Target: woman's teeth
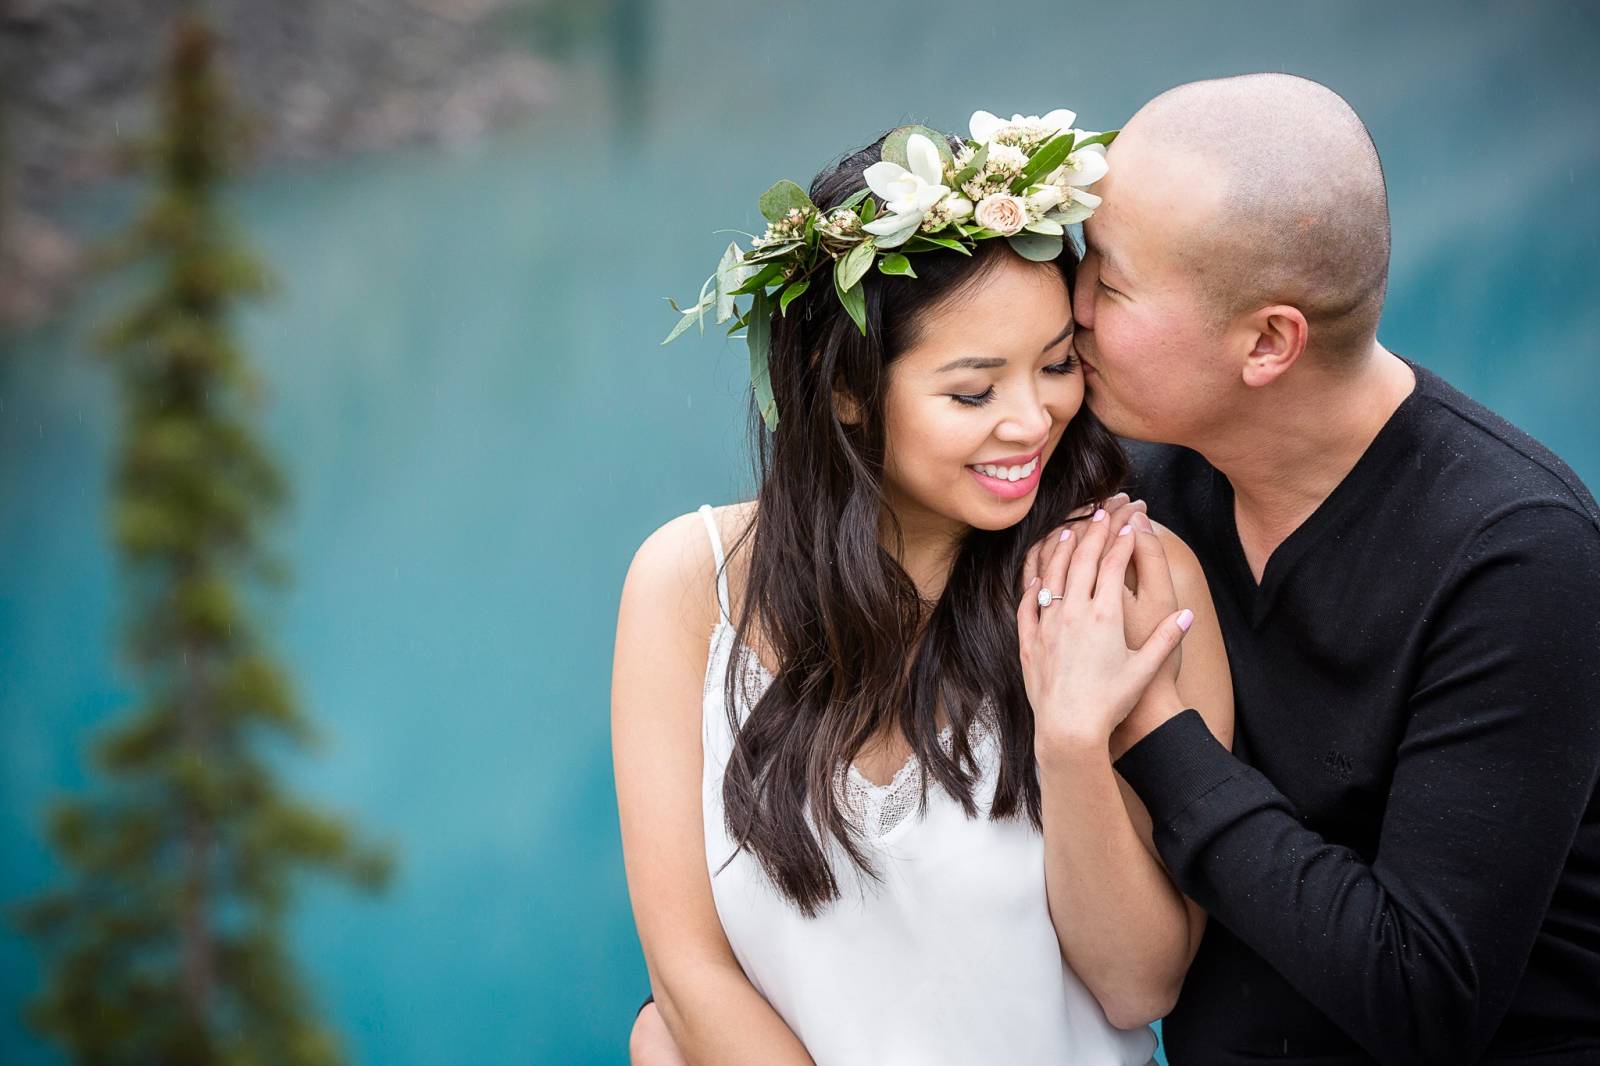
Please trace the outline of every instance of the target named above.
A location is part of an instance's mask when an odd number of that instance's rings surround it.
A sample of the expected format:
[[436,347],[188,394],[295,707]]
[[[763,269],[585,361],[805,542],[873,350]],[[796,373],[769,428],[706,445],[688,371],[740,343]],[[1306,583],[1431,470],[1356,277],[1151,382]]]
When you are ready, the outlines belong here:
[[1028,477],[1033,473],[1039,462],[1038,456],[1021,466],[997,466],[990,464],[975,464],[972,468],[986,475],[1000,480],[1015,481]]

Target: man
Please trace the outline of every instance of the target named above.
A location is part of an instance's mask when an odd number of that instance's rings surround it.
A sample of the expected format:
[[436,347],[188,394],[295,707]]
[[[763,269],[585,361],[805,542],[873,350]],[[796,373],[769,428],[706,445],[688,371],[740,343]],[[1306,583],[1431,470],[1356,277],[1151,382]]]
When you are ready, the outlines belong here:
[[1201,559],[1221,621],[1237,693],[1234,752],[1215,741],[1194,709],[1150,723],[1115,765],[1151,811],[1157,849],[1179,888],[1212,915],[1164,1035],[1173,1066],[1277,1060],[1310,1063],[1600,1063],[1600,519],[1594,499],[1565,464],[1531,438],[1376,339],[1390,251],[1386,197],[1377,154],[1362,123],[1342,99],[1317,83],[1283,75],[1255,75],[1182,85],[1144,106],[1115,141],[1073,296],[1089,406],[1117,435],[1156,444],[1130,445],[1150,516],[1176,531]]
[[1301,78],[1257,75],[1180,86],[1145,105],[1114,142],[1073,297],[1089,407],[1129,443],[1148,513],[1184,538],[1203,564],[1228,646],[1237,702],[1232,754],[1191,709],[1161,721],[1135,716],[1141,730],[1115,765],[1150,811],[1158,853],[1181,890],[1211,913],[1200,950],[1162,1032],[1172,1066],[1242,1063],[1600,1063],[1600,511],[1572,471],[1536,441],[1376,340],[1390,253],[1386,196],[1377,154],[1361,121],[1337,94]]

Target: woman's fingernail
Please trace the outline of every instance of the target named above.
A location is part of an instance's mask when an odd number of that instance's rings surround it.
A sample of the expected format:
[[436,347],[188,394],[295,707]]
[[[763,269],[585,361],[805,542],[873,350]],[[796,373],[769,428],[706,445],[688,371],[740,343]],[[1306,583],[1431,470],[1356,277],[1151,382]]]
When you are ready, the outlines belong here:
[[1179,613],[1176,620],[1177,624],[1181,630],[1186,632],[1190,627],[1194,619],[1193,611],[1185,609]]
[[1132,531],[1133,526],[1129,524],[1122,527],[1117,534],[1119,537],[1127,535]]
[[1038,583],[1038,577],[1036,576],[1030,580],[1027,587],[1031,588]]
[[1092,517],[1092,521],[1097,522],[1103,521],[1106,517],[1107,513],[1105,509],[1101,508],[1096,510]]
[[1118,492],[1107,500],[1108,504],[1121,499],[1127,499],[1129,495],[1125,492]]
[[1071,528],[1063,529],[1059,537],[1059,542],[1065,542],[1071,537],[1072,533]]

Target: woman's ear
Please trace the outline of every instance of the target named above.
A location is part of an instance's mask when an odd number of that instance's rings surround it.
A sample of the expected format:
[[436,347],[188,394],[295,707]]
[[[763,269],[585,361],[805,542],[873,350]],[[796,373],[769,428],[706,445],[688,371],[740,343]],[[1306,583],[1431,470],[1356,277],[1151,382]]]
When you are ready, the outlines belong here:
[[859,403],[851,393],[836,383],[833,390],[833,405],[836,416],[840,422],[849,425],[857,425],[860,421],[861,416]]

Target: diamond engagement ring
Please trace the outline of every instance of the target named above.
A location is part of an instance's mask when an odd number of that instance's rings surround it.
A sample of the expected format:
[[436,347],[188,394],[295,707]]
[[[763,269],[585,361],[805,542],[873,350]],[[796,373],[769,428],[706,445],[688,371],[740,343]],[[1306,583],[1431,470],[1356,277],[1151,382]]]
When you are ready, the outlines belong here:
[[1056,598],[1049,588],[1041,588],[1037,595],[1037,600],[1038,604],[1041,608],[1048,607]]

